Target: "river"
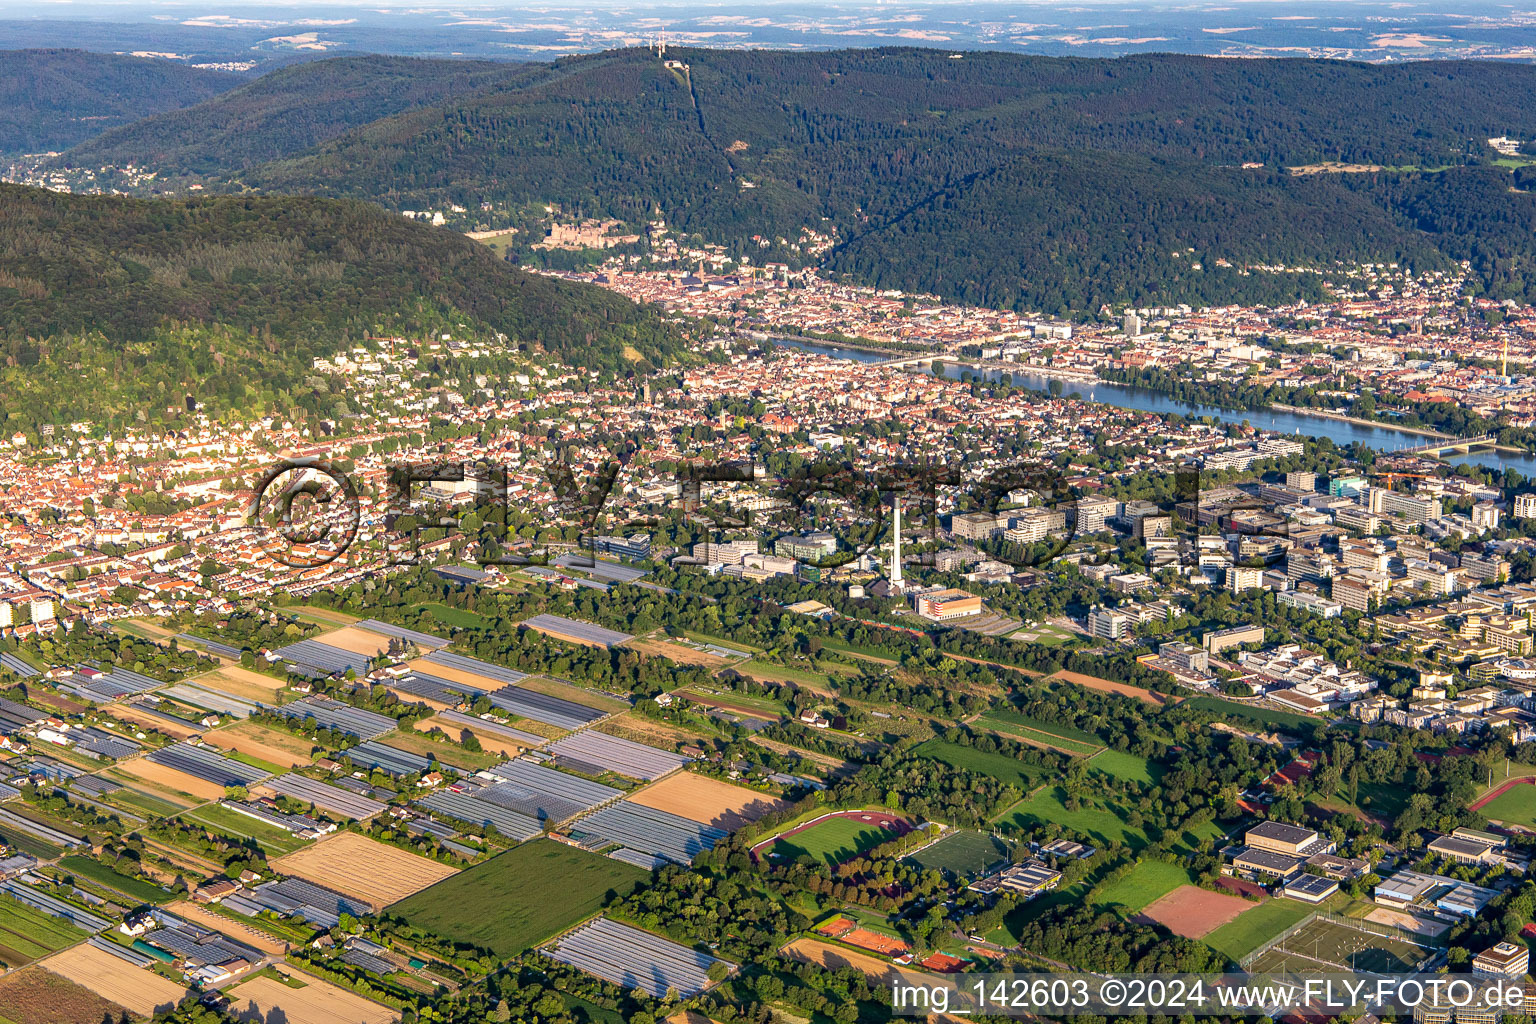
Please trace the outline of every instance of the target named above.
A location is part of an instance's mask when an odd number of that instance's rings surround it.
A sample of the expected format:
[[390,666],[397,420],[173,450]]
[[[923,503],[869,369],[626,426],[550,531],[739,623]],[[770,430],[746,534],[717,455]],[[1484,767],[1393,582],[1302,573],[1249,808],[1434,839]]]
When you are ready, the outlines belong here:
[[[1272,409],[1243,411],[1183,402],[1161,391],[1104,381],[1089,383],[1062,379],[1063,393],[1114,406],[1148,412],[1212,418],[1227,423],[1246,423],[1283,434],[1326,437],[1341,447],[1356,442],[1383,452],[1420,445],[1427,440],[1423,435],[1385,425],[1359,423],[1303,412]],[[980,368],[945,360],[944,375],[956,380],[967,374],[997,381],[1006,371],[1015,385],[1043,391],[1048,389],[1051,377],[1037,369],[1022,368],[1009,371]],[[1443,457],[1449,464],[1464,463],[1492,468],[1516,468],[1529,477],[1536,477],[1536,455],[1521,455],[1488,449]],[[884,362],[902,355],[776,337],[775,343],[819,354],[866,363]],[[933,372],[927,362],[916,367],[923,372]]]

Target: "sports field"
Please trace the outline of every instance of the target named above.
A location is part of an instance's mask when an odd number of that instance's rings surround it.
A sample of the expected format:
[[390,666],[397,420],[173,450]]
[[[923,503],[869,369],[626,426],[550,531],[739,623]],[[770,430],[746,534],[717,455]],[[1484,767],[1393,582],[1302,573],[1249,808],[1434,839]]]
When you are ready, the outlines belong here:
[[1490,820],[1536,828],[1536,785],[1517,783],[1475,808]]
[[774,863],[792,863],[802,858],[821,861],[830,866],[845,862],[895,837],[905,830],[906,823],[887,812],[844,812],[792,830],[765,844],[761,844],[754,852]]
[[394,905],[389,912],[413,925],[454,941],[486,949],[502,959],[515,956],[590,916],[615,897],[625,896],[650,875],[640,868],[546,839],[536,839],[507,851]]
[[970,830],[959,830],[951,833],[906,859],[925,870],[937,869],[955,877],[968,878],[983,874],[1008,862],[1009,851],[1006,843],[990,835]]
[[1316,907],[1295,900],[1283,898],[1272,898],[1247,910],[1233,920],[1204,936],[1204,941],[1213,948],[1236,961],[1249,954],[1280,933],[1317,911]]
[[1147,860],[1136,863],[1126,876],[1102,887],[1093,894],[1096,906],[1116,909],[1123,914],[1130,914],[1140,910],[1177,888],[1191,883],[1191,878],[1186,867],[1153,860]]
[[1025,763],[1002,754],[982,751],[966,746],[937,739],[932,739],[912,748],[912,753],[921,757],[927,757],[953,767],[992,777],[1026,791],[1044,779],[1047,773],[1045,768]]
[[1131,918],[1134,922],[1159,924],[1177,935],[1189,938],[1201,938],[1247,911],[1254,905],[1239,896],[1204,889],[1189,884],[1181,885],[1149,904]]
[[1376,973],[1403,973],[1412,971],[1433,951],[1404,940],[1371,933],[1321,919],[1314,919],[1273,947],[1258,954],[1245,968],[1254,973],[1311,972],[1330,968],[1353,972]]

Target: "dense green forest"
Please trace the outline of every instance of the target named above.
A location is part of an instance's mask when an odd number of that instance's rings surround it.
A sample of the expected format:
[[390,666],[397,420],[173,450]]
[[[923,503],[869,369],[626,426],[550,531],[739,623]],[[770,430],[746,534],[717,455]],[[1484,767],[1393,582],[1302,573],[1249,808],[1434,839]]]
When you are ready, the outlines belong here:
[[0,185],[0,379],[5,382],[7,415],[26,425],[180,404],[185,394],[222,408],[262,408],[251,387],[281,391],[319,356],[372,333],[415,337],[441,330],[591,368],[643,369],[680,352],[682,338],[652,311],[601,289],[534,276],[509,265],[463,235],[405,220],[366,203],[318,198],[211,198],[186,201],[74,196]]
[[61,150],[103,131],[151,115],[201,102],[241,83],[239,75],[195,68],[172,61],[72,50],[0,50],[0,154],[11,155]]
[[223,174],[299,153],[368,122],[506,81],[516,81],[519,66],[485,61],[428,60],[386,56],[352,56],[286,67],[195,106],[159,114],[105,133],[68,151],[63,162],[82,167],[132,164],[180,174]]
[[[370,199],[398,209],[462,207],[508,219],[545,203],[636,223],[656,217],[744,254],[783,253],[775,241],[832,225],[840,241],[825,265],[856,280],[995,305],[1063,312],[1116,301],[1265,302],[1318,295],[1317,273],[1243,272],[1243,263],[1324,269],[1337,261],[1398,261],[1426,269],[1469,258],[1483,290],[1513,297],[1527,294],[1529,204],[1505,168],[1489,166],[1488,136],[1536,134],[1536,67],[1448,62],[1382,65],[1297,60],[1229,61],[1169,54],[1097,60],[894,48],[814,53],[677,50],[673,67],[642,51],[615,51],[511,69],[493,85],[361,125],[303,153],[251,168],[224,183],[287,192],[313,191]],[[306,109],[300,82],[312,77],[322,97],[329,61],[284,71],[295,112]],[[1384,168],[1374,173],[1292,176],[1287,168],[1328,161]],[[194,123],[234,100],[223,98],[157,122]],[[194,170],[196,147],[165,148],[172,170]],[[1492,246],[1464,238],[1467,224],[1485,225],[1501,236]],[[248,129],[265,140],[293,131],[252,121]],[[140,145],[155,146],[153,122],[137,127]],[[1519,243],[1515,255],[1491,255],[1504,239]]]

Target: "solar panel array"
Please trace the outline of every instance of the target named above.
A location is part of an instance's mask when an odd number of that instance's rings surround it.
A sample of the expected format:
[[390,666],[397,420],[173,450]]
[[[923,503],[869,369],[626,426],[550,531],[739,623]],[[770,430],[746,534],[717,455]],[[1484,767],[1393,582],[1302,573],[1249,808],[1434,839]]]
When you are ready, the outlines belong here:
[[448,710],[439,712],[435,717],[445,722],[471,728],[484,733],[500,737],[532,747],[538,747],[549,741],[546,737],[458,711]]
[[626,988],[640,990],[656,998],[663,998],[672,989],[685,999],[698,994],[710,986],[708,970],[716,962],[716,958],[642,930],[601,917],[565,935],[544,952],[549,957]]
[[268,777],[267,771],[224,756],[208,748],[185,743],[179,743],[146,755],[148,760],[222,786],[248,786]]
[[162,685],[162,681],[123,669],[114,669],[110,672],[92,677],[75,672],[56,680],[55,684],[59,689],[95,703],[110,703],[129,695],[142,692]]
[[164,698],[172,699],[206,711],[210,711],[236,718],[243,719],[264,705],[200,687],[192,684],[179,684],[160,691],[158,695]]
[[565,554],[557,557],[552,563],[557,567],[585,572],[592,576],[616,582],[633,582],[648,575],[648,570],[640,568],[574,554]]
[[728,835],[727,831],[664,811],[629,802],[620,802],[604,808],[576,822],[570,830],[575,834],[596,836],[635,850],[664,857],[680,864],[689,864],[698,853],[712,848]]
[[665,858],[624,847],[610,851],[606,856],[611,859],[630,864],[646,870],[655,870],[670,862]]
[[385,685],[392,689],[443,704],[452,705],[467,701],[471,702],[486,691],[454,681],[424,673],[413,671],[403,676],[386,681]]
[[425,661],[469,673],[479,675],[488,679],[509,684],[515,684],[527,678],[528,674],[473,658],[444,651],[437,651],[425,656]]
[[548,747],[549,752],[561,758],[568,758],[636,779],[650,781],[666,775],[686,765],[691,759],[682,755],[625,739],[588,730],[562,738]]
[[260,951],[225,937],[219,933],[204,929],[168,914],[163,914],[165,920],[176,923],[148,932],[143,939],[149,944],[173,953],[197,966],[209,964],[226,964],[238,959],[250,963],[259,963],[264,957]]
[[418,631],[397,626],[374,619],[367,619],[354,624],[359,628],[385,636],[408,641],[421,648],[438,648],[446,646],[449,642],[448,640]]
[[380,976],[385,976],[399,969],[389,961],[369,953],[354,949],[350,949],[343,953],[340,959],[345,963],[355,966]]
[[0,735],[9,735],[22,728],[48,717],[45,713],[5,698],[0,698]]
[[391,717],[357,708],[332,698],[317,696],[310,696],[284,705],[279,709],[285,716],[314,721],[321,726],[337,730],[360,739],[369,740],[393,730],[398,723]]
[[21,658],[7,652],[0,652],[0,668],[7,669],[18,677],[27,678],[40,674],[39,670]]
[[526,620],[522,624],[531,628],[584,642],[606,647],[616,646],[632,639],[632,635],[603,627],[590,623],[548,613],[536,615]]
[[242,649],[231,645],[207,639],[203,637],[183,632],[175,635],[178,641],[184,641],[199,645],[211,652],[235,659],[239,659],[242,653]]
[[311,804],[325,811],[350,819],[363,820],[381,812],[387,807],[385,803],[293,773],[288,773],[269,780],[264,784],[279,794]]
[[542,766],[526,759],[516,759],[490,768],[489,773],[504,781],[477,792],[478,797],[542,820],[562,821],[622,796],[621,790]]
[[489,695],[491,704],[520,717],[527,718],[567,730],[573,730],[604,717],[604,712],[578,703],[516,686],[507,686]]
[[13,879],[0,885],[0,889],[17,901],[56,917],[63,919],[88,932],[99,932],[110,926],[113,922]]
[[471,794],[451,792],[444,790],[415,801],[418,805],[434,813],[482,828],[493,827],[504,836],[521,842],[536,837],[543,832],[541,823],[534,818],[480,799]]
[[8,828],[22,831],[56,845],[67,847],[86,846],[88,842],[5,809],[0,809],[0,824]]
[[103,758],[119,759],[133,755],[141,749],[141,745],[137,742],[116,736],[95,727],[90,727],[79,730],[72,730],[70,734],[76,748]]
[[429,769],[431,762],[429,758],[370,740],[344,751],[343,755],[351,759],[354,765],[370,770],[377,768],[395,776],[424,773]]
[[294,665],[312,668],[326,675],[342,675],[351,670],[360,677],[369,671],[369,655],[349,651],[314,640],[302,640],[274,650],[281,660]]
[[261,908],[284,916],[293,915],[324,928],[334,927],[339,921],[339,915],[344,912],[358,918],[372,913],[371,905],[322,886],[293,876],[265,883],[245,893],[245,899]]

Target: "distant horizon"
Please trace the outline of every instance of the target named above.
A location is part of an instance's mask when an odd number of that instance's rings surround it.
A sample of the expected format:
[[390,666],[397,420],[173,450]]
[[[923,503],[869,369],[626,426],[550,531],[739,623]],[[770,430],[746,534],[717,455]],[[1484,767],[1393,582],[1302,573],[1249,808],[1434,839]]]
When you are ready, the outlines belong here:
[[1212,56],[1332,58],[1384,63],[1422,59],[1489,59],[1536,61],[1536,13],[1485,0],[1401,4],[1371,0],[1230,0],[1202,3],[1107,0],[965,0],[809,3],[804,0],[771,0],[748,11],[721,3],[656,0],[637,5],[553,3],[532,8],[496,3],[457,5],[435,0],[394,9],[354,0],[277,0],[267,3],[200,4],[174,0],[104,3],[99,0],[22,0],[0,12],[8,49],[72,47],[93,51],[160,57],[253,74],[288,63],[346,53],[536,61],[649,43],[664,33],[670,44],[728,49],[820,50],[898,45],[1066,56],[1112,57],[1157,52]]

